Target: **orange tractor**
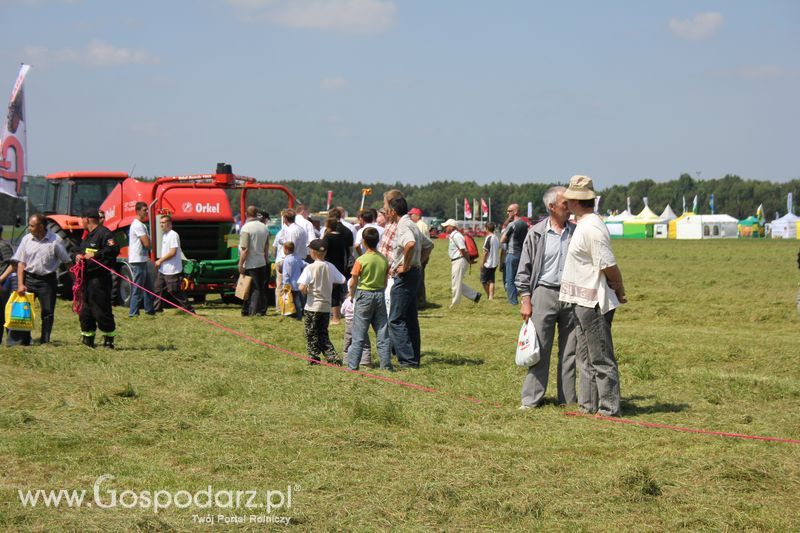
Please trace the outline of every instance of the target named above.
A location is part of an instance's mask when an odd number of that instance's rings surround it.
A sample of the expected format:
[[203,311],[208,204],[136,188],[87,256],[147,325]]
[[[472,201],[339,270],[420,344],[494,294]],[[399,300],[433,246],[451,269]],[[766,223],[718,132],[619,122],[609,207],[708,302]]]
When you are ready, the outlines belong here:
[[[219,164],[214,174],[161,177],[151,182],[138,180],[119,172],[64,172],[48,175],[45,208],[49,229],[63,238],[69,251],[77,249],[83,233],[79,214],[87,207],[98,207],[105,215],[104,225],[113,231],[121,249],[116,270],[130,280],[133,276],[127,261],[129,228],[135,217],[136,202],[145,201],[150,208],[150,225],[154,246],[150,251],[152,260],[160,256],[161,232],[157,219],[158,213],[169,212],[172,216],[174,229],[180,235],[182,251],[185,257],[183,282],[186,292],[196,300],[203,301],[208,293],[219,293],[225,301],[233,301],[238,268],[238,236],[235,231],[235,221],[229,191],[238,191],[238,211],[244,214],[247,204],[247,192],[257,190],[273,190],[286,194],[286,207],[293,207],[296,201],[294,194],[282,185],[258,182],[255,178],[234,175],[230,165]],[[127,304],[130,294],[130,284],[115,276],[115,304]],[[67,269],[59,272],[59,290],[63,297],[71,297],[71,277]]]

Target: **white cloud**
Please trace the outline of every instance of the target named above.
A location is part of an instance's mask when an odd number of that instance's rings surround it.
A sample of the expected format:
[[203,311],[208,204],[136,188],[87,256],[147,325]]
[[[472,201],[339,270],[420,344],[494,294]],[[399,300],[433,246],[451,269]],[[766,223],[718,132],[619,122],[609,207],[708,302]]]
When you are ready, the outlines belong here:
[[321,29],[356,34],[377,33],[384,32],[391,28],[396,18],[397,7],[393,0],[228,0],[230,4],[236,8],[242,19],[251,22],[267,22],[294,28]]
[[321,84],[321,88],[326,90],[333,91],[343,89],[346,85],[346,80],[340,77],[334,77],[332,78],[326,78],[322,80]]
[[79,50],[68,48],[56,50],[51,50],[45,47],[26,47],[23,52],[24,59],[32,64],[41,66],[49,64],[76,63],[92,68],[101,68],[123,66],[133,64],[155,64],[160,62],[159,58],[144,50],[135,50],[127,48],[120,48],[98,40],[92,40],[85,49]]
[[722,14],[718,12],[704,12],[695,14],[692,19],[679,19],[674,17],[669,20],[668,25],[668,29],[677,37],[687,40],[695,41],[708,39],[719,30],[723,22],[724,18]]

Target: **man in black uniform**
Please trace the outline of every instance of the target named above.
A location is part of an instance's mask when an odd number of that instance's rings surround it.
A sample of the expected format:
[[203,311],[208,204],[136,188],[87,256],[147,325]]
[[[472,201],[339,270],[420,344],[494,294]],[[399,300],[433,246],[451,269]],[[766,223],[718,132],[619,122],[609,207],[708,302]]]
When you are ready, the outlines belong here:
[[100,223],[100,217],[97,209],[86,209],[81,216],[82,224],[87,233],[80,246],[80,252],[84,259],[84,304],[79,316],[83,344],[91,348],[95,348],[95,334],[98,327],[103,335],[103,347],[114,349],[115,323],[112,308],[112,274],[96,262],[113,269],[120,250],[112,232]]

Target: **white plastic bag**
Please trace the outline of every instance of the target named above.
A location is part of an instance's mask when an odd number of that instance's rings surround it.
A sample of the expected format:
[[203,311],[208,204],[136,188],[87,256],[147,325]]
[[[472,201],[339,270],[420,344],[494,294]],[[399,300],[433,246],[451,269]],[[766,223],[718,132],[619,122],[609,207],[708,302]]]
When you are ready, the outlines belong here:
[[527,368],[536,365],[540,359],[540,348],[534,325],[530,318],[521,327],[518,339],[515,361],[517,366]]

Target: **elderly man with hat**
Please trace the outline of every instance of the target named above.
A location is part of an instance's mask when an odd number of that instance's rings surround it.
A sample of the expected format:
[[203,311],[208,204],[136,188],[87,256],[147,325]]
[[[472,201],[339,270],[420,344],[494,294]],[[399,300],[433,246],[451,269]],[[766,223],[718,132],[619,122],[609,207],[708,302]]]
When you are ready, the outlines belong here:
[[96,329],[100,330],[103,336],[103,347],[114,349],[115,321],[112,309],[112,275],[109,269],[113,270],[120,250],[112,232],[100,223],[100,215],[97,209],[89,208],[82,213],[81,222],[87,233],[80,244],[79,257],[83,259],[84,277],[84,303],[79,316],[83,344],[91,348],[95,347]]
[[458,223],[453,219],[449,219],[442,224],[442,226],[448,236],[449,243],[448,248],[448,253],[451,263],[451,283],[452,297],[450,309],[460,302],[462,295],[476,303],[478,303],[482,295],[467,285],[463,280],[469,269],[470,262],[465,239],[463,235],[458,229]]
[[600,217],[594,212],[596,196],[591,178],[581,175],[571,177],[569,186],[563,195],[576,219],[576,229],[569,245],[560,286],[560,301],[571,304],[574,316],[578,342],[577,355],[579,371],[578,402],[584,412],[606,416],[621,416],[621,403],[618,364],[615,359],[611,331],[611,325],[616,307],[627,302],[621,273],[611,247],[610,234]]

